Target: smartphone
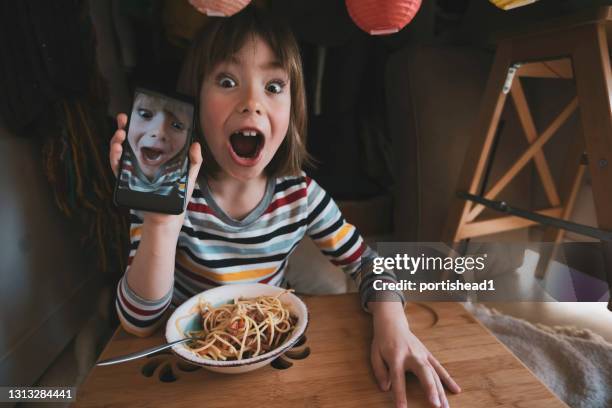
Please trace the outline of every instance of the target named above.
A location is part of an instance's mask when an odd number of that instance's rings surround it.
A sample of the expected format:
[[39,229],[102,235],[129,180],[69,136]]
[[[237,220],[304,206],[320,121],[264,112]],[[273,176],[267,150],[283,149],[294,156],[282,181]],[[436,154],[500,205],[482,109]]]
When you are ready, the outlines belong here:
[[193,99],[177,94],[168,94],[138,87],[134,94],[134,101],[127,125],[127,136],[123,144],[123,150],[114,192],[114,204],[134,209],[171,214],[179,214],[184,211],[188,180],[189,158],[188,154],[192,139],[195,107]]

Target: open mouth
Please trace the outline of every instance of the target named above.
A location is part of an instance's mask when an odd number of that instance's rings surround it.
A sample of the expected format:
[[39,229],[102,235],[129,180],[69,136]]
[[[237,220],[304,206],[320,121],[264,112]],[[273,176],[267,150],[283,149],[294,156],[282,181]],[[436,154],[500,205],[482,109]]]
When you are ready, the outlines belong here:
[[149,147],[142,147],[140,150],[142,155],[145,160],[154,163],[158,161],[162,158],[163,152],[163,150]]
[[241,130],[230,134],[230,143],[233,151],[238,157],[246,159],[253,159],[257,158],[264,144],[264,136],[258,130]]

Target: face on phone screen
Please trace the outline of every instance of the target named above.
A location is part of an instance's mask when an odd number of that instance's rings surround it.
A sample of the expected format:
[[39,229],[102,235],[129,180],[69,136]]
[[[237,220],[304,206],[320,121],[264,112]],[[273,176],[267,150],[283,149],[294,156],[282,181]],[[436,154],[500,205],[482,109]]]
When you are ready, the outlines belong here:
[[[191,135],[194,110],[193,104],[147,90],[137,90],[129,120],[129,124],[117,189],[122,197],[126,197],[125,190],[140,193],[146,193],[173,198],[183,199],[185,194],[189,143]],[[125,199],[118,204],[128,205]],[[129,203],[134,207],[133,200],[128,198]],[[157,210],[164,212],[164,207]],[[141,202],[145,198],[140,196]]]
[[174,161],[182,159],[180,153],[185,148],[190,128],[190,122],[193,115],[193,110],[189,105],[175,100],[163,99],[142,93],[138,93],[132,110],[128,138],[131,149],[134,153],[142,174],[151,182],[163,176],[164,169],[168,168]]

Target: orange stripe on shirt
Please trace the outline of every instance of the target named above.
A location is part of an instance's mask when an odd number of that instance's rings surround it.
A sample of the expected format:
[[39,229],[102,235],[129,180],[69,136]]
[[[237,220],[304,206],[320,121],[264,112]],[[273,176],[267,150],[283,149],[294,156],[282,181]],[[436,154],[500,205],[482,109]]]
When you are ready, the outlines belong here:
[[347,223],[332,237],[320,242],[318,246],[324,249],[335,248],[338,242],[339,242],[352,230],[353,226]]
[[237,272],[219,273],[214,272],[194,262],[183,252],[178,252],[176,256],[178,262],[184,265],[189,265],[189,269],[198,274],[211,280],[219,282],[231,282],[250,279],[255,279],[263,277],[275,271],[277,267],[251,269]]
[[130,237],[133,238],[137,236],[140,236],[141,234],[142,227],[136,227],[132,229],[131,229],[130,233]]

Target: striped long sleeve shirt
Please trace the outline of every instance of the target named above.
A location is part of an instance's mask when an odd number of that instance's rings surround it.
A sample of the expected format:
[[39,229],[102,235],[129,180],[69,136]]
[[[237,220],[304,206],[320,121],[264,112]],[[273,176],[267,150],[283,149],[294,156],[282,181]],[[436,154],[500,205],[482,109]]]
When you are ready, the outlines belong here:
[[[269,179],[263,199],[247,217],[241,220],[233,220],[217,205],[207,186],[195,186],[178,239],[176,252],[173,289],[161,299],[153,300],[143,299],[128,286],[126,277],[129,272],[129,266],[138,248],[143,220],[142,213],[131,211],[131,245],[127,269],[118,286],[116,305],[119,317],[125,329],[137,335],[146,335],[152,332],[161,321],[164,313],[171,303],[178,304],[200,292],[219,285],[241,283],[262,283],[284,287],[284,275],[290,255],[304,236],[309,235],[323,253],[336,265],[340,266],[357,284],[364,307],[374,294],[372,283],[377,279],[396,281],[392,271],[377,275],[372,274],[372,261],[377,254],[366,245],[354,226],[346,222],[334,201],[315,181],[303,174],[301,176]],[[393,299],[403,301],[402,295],[398,292]]]

